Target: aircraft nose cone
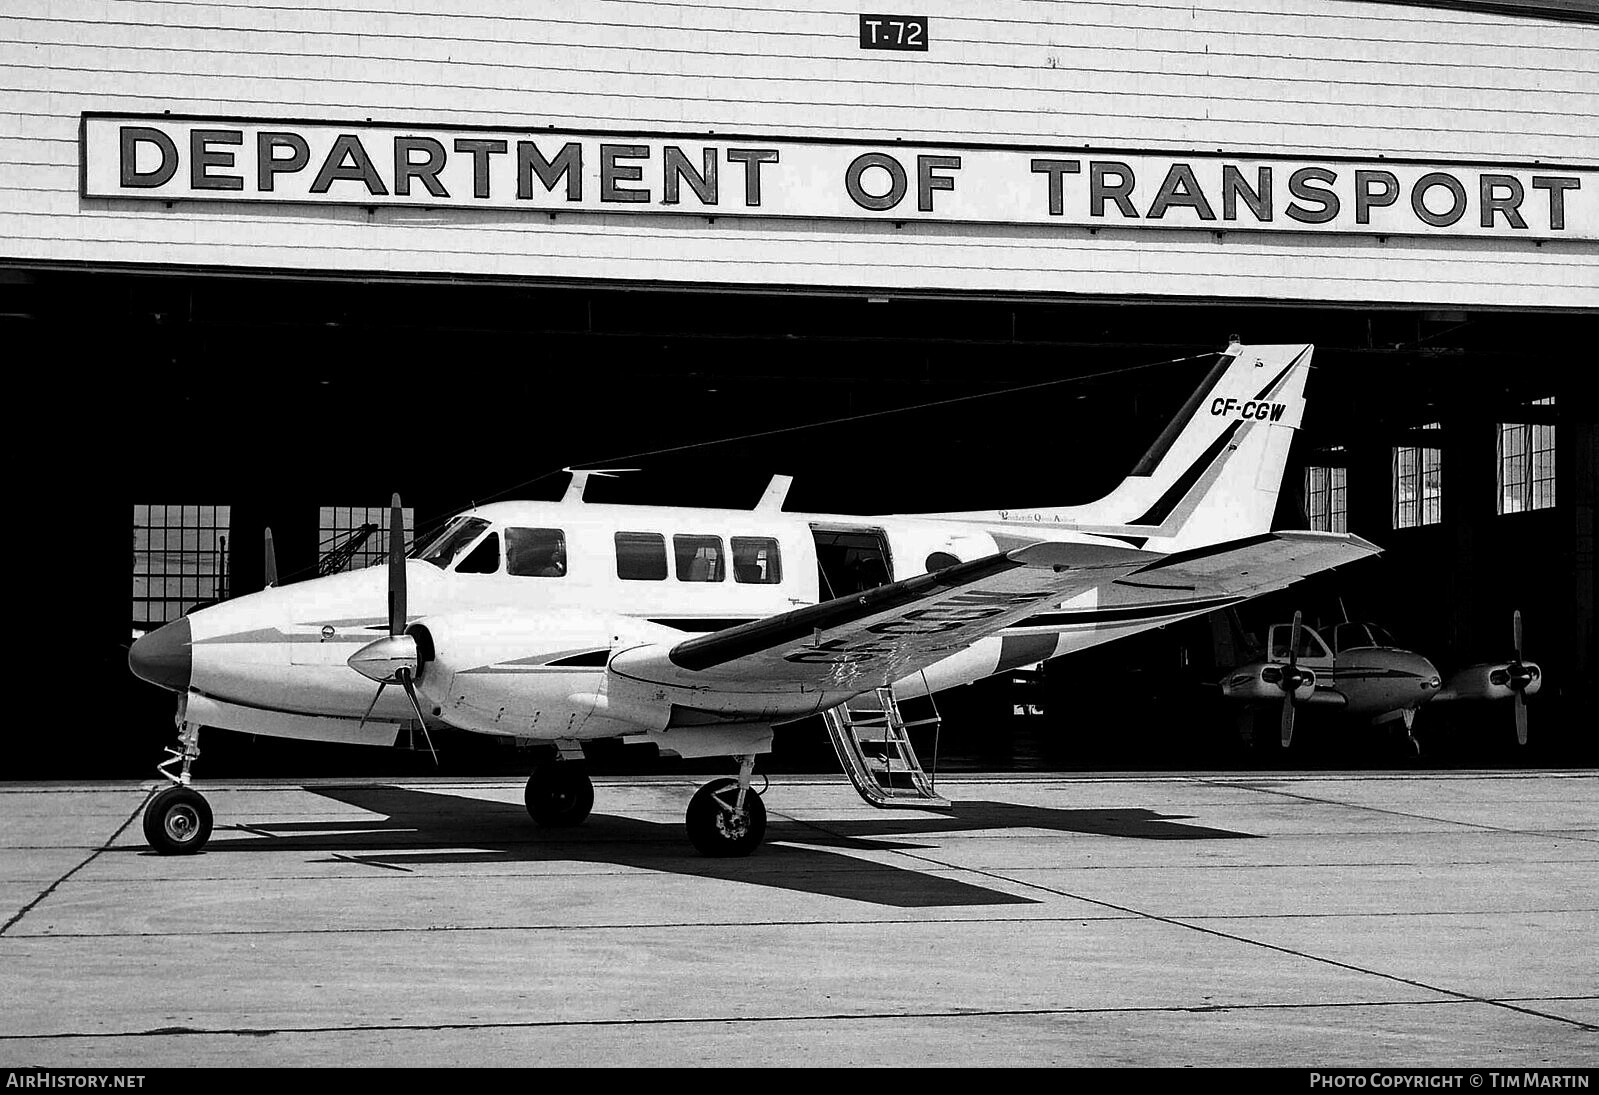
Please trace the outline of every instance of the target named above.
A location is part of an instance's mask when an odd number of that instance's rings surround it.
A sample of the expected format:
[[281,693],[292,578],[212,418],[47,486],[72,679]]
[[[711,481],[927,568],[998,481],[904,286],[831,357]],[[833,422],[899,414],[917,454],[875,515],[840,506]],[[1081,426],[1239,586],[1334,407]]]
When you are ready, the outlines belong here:
[[1436,668],[1428,659],[1417,656],[1415,669],[1420,678],[1420,687],[1423,692],[1436,692],[1442,687],[1442,680]]
[[188,691],[192,674],[192,634],[189,620],[185,617],[165,625],[135,641],[129,652],[129,667],[134,674],[147,682],[175,691]]

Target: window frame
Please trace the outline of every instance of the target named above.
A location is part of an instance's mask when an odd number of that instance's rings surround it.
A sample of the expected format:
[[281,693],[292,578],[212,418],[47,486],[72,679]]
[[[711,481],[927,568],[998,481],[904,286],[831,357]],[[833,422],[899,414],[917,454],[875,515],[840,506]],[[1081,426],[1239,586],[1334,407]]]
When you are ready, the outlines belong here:
[[[771,536],[735,535],[729,537],[730,564],[728,568],[732,574],[735,584],[762,585],[780,585],[783,580],[783,566],[781,546],[779,539]],[[766,576],[753,580],[746,580],[740,576],[740,544],[747,546],[757,545],[754,549],[757,560],[761,551],[769,551]],[[753,561],[744,566],[759,566],[759,561]]]
[[[504,525],[499,529],[502,533],[502,570],[508,577],[536,577],[546,579],[556,579],[568,577],[571,570],[569,549],[565,529],[545,526]],[[513,533],[554,534],[554,540],[544,546],[534,545],[543,555],[546,561],[546,568],[554,559],[553,552],[558,549],[562,554],[561,571],[556,574],[548,574],[537,571],[525,571],[512,568],[513,553],[512,548]]]
[[[1411,444],[1393,446],[1391,472],[1391,526],[1396,530],[1438,525],[1442,523],[1442,445]],[[1442,430],[1436,423],[1419,427],[1417,432],[1423,433]],[[1405,498],[1407,480],[1413,484],[1412,497]],[[1429,478],[1435,484],[1429,488]],[[1407,471],[1407,458],[1411,462]]]
[[[676,581],[697,584],[715,584],[725,582],[727,575],[727,549],[722,536],[718,534],[694,533],[674,533],[672,537],[673,547],[673,571]],[[690,566],[697,557],[700,549],[711,544],[715,545],[716,553],[715,577],[693,578],[685,576],[685,557],[679,543],[683,541],[702,541],[688,557]]]
[[[319,506],[317,559],[319,567],[329,553],[345,543],[362,525],[370,523],[378,525],[377,531],[367,538],[336,573],[358,570],[385,563],[388,557],[390,507],[350,506]],[[415,547],[415,516],[413,507],[402,507],[402,526],[405,533],[404,554],[409,558]]]
[[[665,533],[634,530],[616,530],[613,535],[613,551],[615,558],[615,569],[618,580],[631,582],[635,581],[644,582],[666,581],[670,579],[672,566],[667,547]],[[623,537],[632,538],[635,542],[652,541],[659,549],[660,575],[640,576],[623,573],[623,557],[621,546]]]
[[[1348,532],[1348,469],[1346,465],[1325,464],[1305,466],[1305,497],[1306,517],[1311,531]],[[1324,500],[1324,505],[1318,505],[1318,499]]]
[[[130,532],[130,608],[134,623],[152,628],[182,618],[198,604],[224,599],[231,595],[231,505],[164,505],[137,503],[132,506]],[[161,595],[151,595],[156,583],[160,583]],[[160,510],[160,525],[154,524],[156,510]],[[158,558],[162,569],[150,569]],[[192,534],[194,548],[185,546]],[[169,546],[175,535],[178,544]]]
[[[1552,422],[1504,421],[1498,423],[1496,442],[1496,513],[1501,516],[1556,508],[1558,500],[1557,484],[1558,477],[1556,424]],[[1555,406],[1555,397],[1551,396],[1532,401],[1530,406]]]

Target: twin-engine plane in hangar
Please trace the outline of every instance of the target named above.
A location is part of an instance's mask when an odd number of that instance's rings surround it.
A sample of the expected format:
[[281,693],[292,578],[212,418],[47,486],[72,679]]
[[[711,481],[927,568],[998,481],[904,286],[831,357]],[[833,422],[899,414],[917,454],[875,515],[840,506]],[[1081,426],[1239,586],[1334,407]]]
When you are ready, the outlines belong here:
[[919,768],[898,702],[1238,603],[1378,550],[1350,534],[1270,531],[1291,440],[1302,419],[1312,346],[1232,344],[1123,483],[1099,501],[1075,507],[862,517],[784,512],[789,479],[777,476],[753,511],[586,504],[579,474],[562,502],[502,502],[465,511],[405,558],[394,535],[388,565],[308,580],[203,608],[136,641],[129,654],[135,674],[178,693],[179,744],[161,770],[175,783],[146,806],[144,833],[159,852],[197,852],[210,837],[211,809],[188,784],[201,726],[311,740],[397,745],[438,726],[556,746],[557,759],[534,770],[526,789],[527,810],[541,826],[575,825],[589,814],[594,792],[581,760],[584,742],[608,738],[651,743],[683,757],[732,756],[739,775],[706,783],[686,808],[689,840],[706,855],[747,855],[762,841],[766,808],[751,784],[756,757],[771,750],[773,726],[821,713],[849,777],[873,805],[945,806]]
[[1522,660],[1522,614],[1513,614],[1513,657],[1499,662],[1480,663],[1458,670],[1446,680],[1424,655],[1401,648],[1381,625],[1344,621],[1322,632],[1304,624],[1298,611],[1291,622],[1270,626],[1265,659],[1233,669],[1221,682],[1222,695],[1232,700],[1281,703],[1281,744],[1286,749],[1291,743],[1297,705],[1332,708],[1379,725],[1402,722],[1411,748],[1420,753],[1411,729],[1422,705],[1466,699],[1512,700],[1518,743],[1526,745],[1528,731],[1526,697],[1539,692],[1544,674],[1537,663]]

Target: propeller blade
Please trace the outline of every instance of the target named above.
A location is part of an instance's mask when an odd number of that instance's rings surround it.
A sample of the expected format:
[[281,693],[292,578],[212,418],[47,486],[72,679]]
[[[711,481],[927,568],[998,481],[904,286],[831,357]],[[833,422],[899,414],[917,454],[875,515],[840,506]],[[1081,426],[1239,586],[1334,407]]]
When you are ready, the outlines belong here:
[[278,571],[272,530],[268,526],[264,531],[264,587],[274,587],[278,581]]
[[1283,748],[1288,748],[1291,742],[1295,718],[1293,694],[1291,691],[1285,694],[1281,723],[1281,744]]
[[387,682],[380,681],[379,686],[374,696],[372,701],[361,719],[359,728],[364,728],[364,724],[370,716],[383,692]]
[[407,620],[407,606],[403,514],[400,497],[396,492],[392,497],[389,527],[389,633],[391,637],[398,636],[404,633]]
[[1302,613],[1296,609],[1292,620],[1289,655],[1289,666],[1297,666],[1297,660],[1300,643],[1302,626]]
[[426,723],[408,671],[402,670],[399,674],[400,682],[412,704],[425,740],[428,745],[436,767],[438,766],[438,757],[426,727]]
[[1522,646],[1523,634],[1521,613],[1518,608],[1513,614],[1513,624],[1515,659],[1518,663],[1522,661]]
[[1528,717],[1525,696],[1517,690],[1514,700],[1515,724],[1518,744],[1525,746],[1527,742],[1528,732]]

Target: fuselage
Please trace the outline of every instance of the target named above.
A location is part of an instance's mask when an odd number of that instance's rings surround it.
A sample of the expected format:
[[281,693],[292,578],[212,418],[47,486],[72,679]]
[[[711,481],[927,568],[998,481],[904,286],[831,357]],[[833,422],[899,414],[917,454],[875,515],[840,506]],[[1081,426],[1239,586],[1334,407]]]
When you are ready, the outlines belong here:
[[[1441,681],[1436,667],[1423,655],[1397,647],[1385,630],[1375,624],[1344,622],[1329,630],[1326,638],[1313,627],[1302,627],[1296,666],[1314,674],[1314,696],[1304,695],[1296,698],[1336,706],[1351,715],[1382,721],[1416,709],[1440,695]],[[1223,682],[1224,693],[1235,698],[1280,701],[1283,692],[1266,676],[1289,660],[1290,624],[1273,625],[1268,632],[1269,661],[1237,669]]]
[[[407,562],[408,622],[424,621],[449,656],[424,670],[417,684],[439,718],[466,729],[525,738],[613,736],[666,717],[606,691],[607,664],[622,650],[685,638],[840,597],[1042,539],[1126,546],[1065,528],[1019,530],[997,523],[895,516],[877,517],[557,502],[503,502],[466,511],[416,548]],[[157,683],[250,708],[349,719],[366,715],[376,688],[347,664],[351,655],[386,632],[387,569],[380,566],[267,589],[194,612],[185,620],[191,657],[186,682],[172,672]],[[1157,589],[1119,588],[1090,593],[977,642],[895,686],[904,697],[944,689],[1219,607]],[[743,713],[772,721],[803,716],[848,697],[778,692]],[[400,689],[389,689],[369,712],[375,720],[411,719],[410,705]],[[135,645],[134,667],[154,644],[159,632]]]

